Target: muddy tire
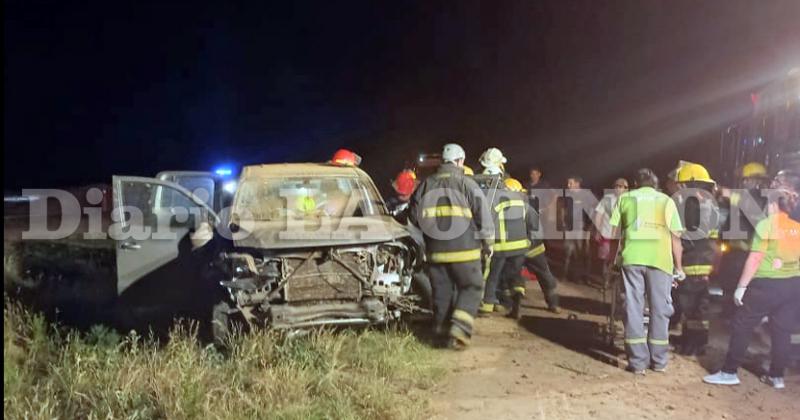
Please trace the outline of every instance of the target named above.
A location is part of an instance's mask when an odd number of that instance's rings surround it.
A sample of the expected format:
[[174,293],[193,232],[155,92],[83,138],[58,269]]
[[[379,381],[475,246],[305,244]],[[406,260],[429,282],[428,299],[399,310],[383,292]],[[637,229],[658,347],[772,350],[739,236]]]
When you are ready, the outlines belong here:
[[412,279],[412,284],[411,288],[412,292],[421,298],[419,306],[429,310],[433,310],[433,295],[431,282],[425,271],[420,271],[415,273]]
[[232,338],[233,324],[231,313],[231,307],[229,303],[225,301],[222,301],[213,306],[212,311],[211,327],[214,346],[218,349],[222,350],[230,347],[231,339]]

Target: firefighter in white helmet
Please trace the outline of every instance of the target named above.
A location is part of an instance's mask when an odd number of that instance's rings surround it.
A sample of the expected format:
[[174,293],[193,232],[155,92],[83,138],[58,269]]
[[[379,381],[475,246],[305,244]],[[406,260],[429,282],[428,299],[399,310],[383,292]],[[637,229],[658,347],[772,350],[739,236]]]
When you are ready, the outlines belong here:
[[481,156],[479,162],[484,168],[483,173],[489,175],[502,175],[504,172],[504,164],[507,163],[507,159],[499,149],[495,148],[488,148]]
[[452,143],[444,146],[442,157],[443,163],[436,173],[426,178],[416,189],[411,199],[409,221],[423,232],[426,249],[429,275],[433,292],[434,308],[434,333],[440,338],[446,339],[449,347],[461,350],[470,344],[474,321],[480,303],[483,286],[481,271],[482,254],[491,254],[491,216],[482,192],[473,179],[463,174],[465,152],[460,145]]

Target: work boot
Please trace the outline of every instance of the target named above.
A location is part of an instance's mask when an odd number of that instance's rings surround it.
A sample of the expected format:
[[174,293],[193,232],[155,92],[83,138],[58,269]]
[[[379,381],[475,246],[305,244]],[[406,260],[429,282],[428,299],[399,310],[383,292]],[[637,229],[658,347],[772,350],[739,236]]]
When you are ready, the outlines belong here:
[[504,305],[500,304],[495,304],[494,307],[494,312],[499,313],[503,313],[507,312],[507,308]]
[[452,350],[459,351],[463,351],[467,349],[469,345],[469,344],[458,339],[454,337],[450,337],[448,341],[447,348]]
[[552,313],[555,314],[560,314],[562,311],[560,307],[558,306],[549,306],[547,310]]
[[481,316],[487,316],[494,312],[496,307],[500,305],[495,304],[482,302],[478,310],[478,315]]
[[516,291],[512,297],[512,304],[511,309],[508,313],[508,317],[518,321],[521,317],[521,302],[524,294],[517,292]]
[[448,348],[459,351],[465,350],[469,345],[471,340],[469,335],[457,327],[453,327],[450,331],[450,337],[448,343]]

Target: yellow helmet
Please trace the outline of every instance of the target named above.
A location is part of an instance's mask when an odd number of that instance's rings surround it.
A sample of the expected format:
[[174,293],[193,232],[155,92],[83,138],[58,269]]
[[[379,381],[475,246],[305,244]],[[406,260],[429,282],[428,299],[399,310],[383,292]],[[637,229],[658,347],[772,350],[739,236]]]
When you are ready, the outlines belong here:
[[512,191],[519,192],[523,191],[523,187],[521,183],[517,180],[513,178],[506,178],[504,181],[505,186],[510,190]]
[[694,181],[699,182],[714,183],[705,167],[699,164],[688,162],[682,162],[682,163],[677,170],[676,178],[677,182],[681,183]]
[[464,174],[468,176],[473,176],[474,174],[474,173],[473,169],[466,165],[463,165]]
[[742,167],[741,174],[742,178],[767,177],[767,171],[766,167],[762,164],[757,162],[751,162],[746,164]]

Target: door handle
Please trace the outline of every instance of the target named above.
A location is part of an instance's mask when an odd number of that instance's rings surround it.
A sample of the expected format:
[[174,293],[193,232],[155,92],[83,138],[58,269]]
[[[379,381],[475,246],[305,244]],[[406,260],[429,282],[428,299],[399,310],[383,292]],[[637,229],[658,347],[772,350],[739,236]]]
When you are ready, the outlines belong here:
[[133,242],[125,242],[121,244],[121,248],[127,250],[137,250],[141,249],[141,245],[137,243]]

